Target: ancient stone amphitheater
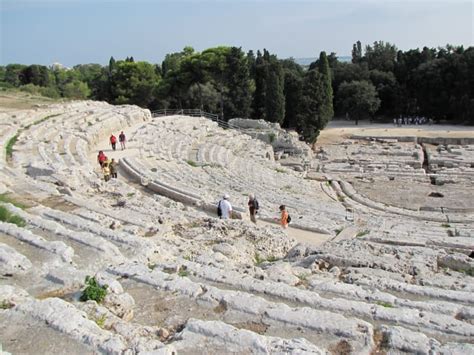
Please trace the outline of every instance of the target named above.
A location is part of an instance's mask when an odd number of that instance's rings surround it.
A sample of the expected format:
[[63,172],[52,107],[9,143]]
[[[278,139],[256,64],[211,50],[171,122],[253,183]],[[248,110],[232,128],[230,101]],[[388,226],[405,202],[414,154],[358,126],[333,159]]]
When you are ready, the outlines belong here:
[[[382,354],[387,353],[474,354],[474,186],[474,146],[463,140],[444,141],[365,136],[347,137],[342,142],[318,146],[313,154],[292,136],[271,125],[234,120],[242,129],[224,129],[205,117],[174,116],[152,117],[149,111],[132,106],[118,106],[86,101],[1,113],[1,160],[0,181],[1,205],[25,223],[0,222],[0,349],[15,354],[85,354],[89,353],[142,354],[265,354]],[[119,178],[104,182],[96,158],[99,148],[120,161]],[[80,301],[86,276],[94,276],[100,285],[108,285],[104,302]],[[216,202],[224,192],[230,194],[237,218],[225,221],[214,218]],[[288,231],[270,223],[281,203],[287,204],[294,223]],[[246,216],[247,194],[256,193],[262,209],[256,226]],[[128,137],[127,150],[112,152],[107,145],[109,135],[124,130]],[[300,231],[314,236],[305,243],[298,242]]]

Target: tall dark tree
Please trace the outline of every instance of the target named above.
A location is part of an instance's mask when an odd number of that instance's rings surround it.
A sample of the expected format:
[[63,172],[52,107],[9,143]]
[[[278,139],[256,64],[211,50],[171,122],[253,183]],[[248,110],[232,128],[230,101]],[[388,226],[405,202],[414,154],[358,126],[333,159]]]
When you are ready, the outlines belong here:
[[275,57],[269,65],[266,80],[265,103],[265,112],[266,120],[272,122],[277,122],[281,124],[283,122],[285,114],[284,78],[282,67]]
[[266,119],[265,103],[266,89],[266,81],[268,68],[266,63],[260,51],[257,51],[256,63],[255,70],[255,90],[253,98],[252,106],[253,112],[253,118],[258,119]]
[[297,116],[299,112],[299,107],[302,93],[302,89],[304,73],[303,68],[291,59],[281,60],[284,72],[284,85],[285,107],[285,118],[282,126],[284,127],[297,128]]
[[356,64],[360,64],[361,63],[363,59],[362,46],[360,41],[357,41],[354,45],[353,43],[352,56],[352,63]]
[[306,72],[304,79],[301,100],[300,102],[299,113],[297,117],[298,129],[299,133],[303,136],[306,141],[310,143],[314,143],[319,135],[320,131],[324,125],[321,119],[320,112],[322,92],[323,88],[321,75],[315,68]]
[[249,67],[247,59],[241,49],[242,48],[231,47],[226,59],[227,63],[226,70],[226,83],[228,90],[226,94],[225,117],[231,118],[236,117],[241,117],[246,118],[250,117],[251,98],[250,85]]
[[326,54],[323,50],[320,54],[318,65],[318,70],[320,74],[321,78],[321,83],[322,87],[321,94],[321,105],[319,110],[320,120],[322,127],[320,128],[324,128],[329,121],[334,115],[333,102],[333,93],[331,76],[331,72]]

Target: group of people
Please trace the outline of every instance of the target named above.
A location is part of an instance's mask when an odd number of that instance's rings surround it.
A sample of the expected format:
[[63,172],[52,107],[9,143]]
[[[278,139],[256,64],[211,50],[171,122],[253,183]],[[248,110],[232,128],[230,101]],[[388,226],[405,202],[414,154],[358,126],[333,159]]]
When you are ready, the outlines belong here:
[[[109,181],[112,178],[117,178],[117,163],[114,158],[109,159],[101,149],[98,154],[97,159],[102,171],[105,181]],[[126,149],[126,137],[123,131],[121,131],[118,137],[119,142],[122,150]],[[117,139],[115,135],[111,134],[109,141],[113,151],[117,150],[116,149]]]
[[400,127],[403,125],[413,125],[411,124],[418,125],[427,124],[427,122],[430,126],[433,122],[432,118],[429,119],[425,117],[417,117],[419,116],[411,117],[401,117],[401,116],[398,118],[394,118],[393,121],[394,125]]
[[[230,198],[229,194],[224,194],[222,199],[218,203],[217,210],[217,214],[219,218],[224,219],[230,219],[232,216],[232,206],[229,200]],[[254,194],[249,194],[248,207],[249,211],[250,219],[253,223],[257,223],[257,214],[259,210],[259,203],[257,199]],[[286,229],[291,220],[291,218],[288,213],[284,204],[279,207],[280,217],[274,219],[279,222],[282,228]]]
[[[121,132],[118,139],[120,143],[122,151],[123,150],[127,147],[125,145],[126,141],[126,137],[123,131],[121,131]],[[110,145],[115,152],[116,148],[117,139],[114,134],[111,134],[110,139],[109,137]]]
[[112,178],[117,178],[117,163],[113,157],[110,161],[103,151],[99,151],[97,158],[97,160],[101,168],[104,178],[105,181],[109,181]]

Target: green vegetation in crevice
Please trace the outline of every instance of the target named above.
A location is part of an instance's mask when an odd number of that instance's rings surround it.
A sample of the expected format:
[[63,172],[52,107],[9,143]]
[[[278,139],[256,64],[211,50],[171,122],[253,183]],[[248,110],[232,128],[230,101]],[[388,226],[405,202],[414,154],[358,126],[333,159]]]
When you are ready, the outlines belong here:
[[6,157],[7,159],[11,159],[13,154],[13,147],[14,145],[17,141],[20,133],[19,132],[16,134],[8,140],[6,147]]
[[0,202],[9,203],[21,209],[25,209],[28,207],[22,203],[19,202],[10,197],[8,193],[3,193],[1,194],[0,195]]
[[108,286],[106,285],[100,286],[95,278],[95,277],[86,276],[85,281],[86,286],[79,300],[84,302],[89,300],[93,300],[97,302],[97,303],[101,303],[107,294],[107,290]]
[[12,213],[5,207],[4,206],[0,206],[0,221],[17,225],[18,227],[22,227],[26,226],[26,223],[24,219],[19,216]]

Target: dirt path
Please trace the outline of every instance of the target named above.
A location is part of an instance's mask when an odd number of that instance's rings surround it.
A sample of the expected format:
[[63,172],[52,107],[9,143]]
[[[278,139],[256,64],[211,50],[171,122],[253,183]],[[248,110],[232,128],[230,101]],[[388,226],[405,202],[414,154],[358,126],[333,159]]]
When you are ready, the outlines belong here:
[[328,126],[321,132],[316,145],[318,146],[326,144],[335,144],[343,141],[353,135],[388,136],[406,136],[429,137],[440,137],[453,138],[474,137],[474,131],[473,127],[466,126],[444,125],[410,125],[399,127],[389,124],[372,124],[367,121],[362,121],[356,126],[353,122],[349,121],[336,120],[330,122]]

